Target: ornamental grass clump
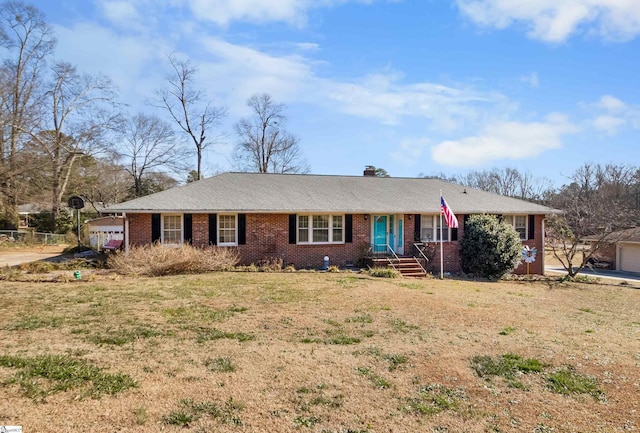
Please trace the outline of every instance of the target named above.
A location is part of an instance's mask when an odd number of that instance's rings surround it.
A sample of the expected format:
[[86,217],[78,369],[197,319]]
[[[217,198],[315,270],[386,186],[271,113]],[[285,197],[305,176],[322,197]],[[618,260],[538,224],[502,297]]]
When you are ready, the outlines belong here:
[[172,248],[156,244],[131,247],[128,253],[124,252],[117,252],[108,258],[108,267],[123,275],[156,276],[199,273],[228,270],[238,263],[239,257],[236,251],[230,248],[216,247],[198,248],[188,245]]

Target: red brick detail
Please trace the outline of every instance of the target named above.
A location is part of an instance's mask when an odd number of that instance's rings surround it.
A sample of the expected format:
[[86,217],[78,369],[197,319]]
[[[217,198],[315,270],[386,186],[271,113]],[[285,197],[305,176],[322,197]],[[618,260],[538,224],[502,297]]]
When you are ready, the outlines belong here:
[[[353,214],[352,243],[307,245],[289,244],[288,223],[289,214],[246,214],[246,244],[235,247],[240,255],[241,263],[245,265],[271,259],[281,259],[285,265],[291,264],[298,268],[317,268],[322,266],[324,257],[329,256],[330,265],[344,266],[348,264],[356,264],[368,251],[371,240],[371,222],[368,215]],[[151,242],[151,214],[128,214],[129,228],[129,245],[143,245]],[[529,266],[529,274],[543,274],[544,264],[543,225],[544,215],[535,215],[535,238],[522,243],[538,250],[536,261]],[[208,214],[192,214],[192,242],[195,247],[206,247],[209,243]],[[453,273],[462,272],[459,257],[459,241],[443,243],[444,271]],[[404,215],[404,246],[406,255],[414,255],[414,228],[413,220],[409,220],[409,215]],[[436,243],[436,254],[430,266],[431,271],[440,272],[440,246]],[[525,275],[528,269],[523,261],[514,272]],[[464,236],[463,220],[459,217],[458,240]]]

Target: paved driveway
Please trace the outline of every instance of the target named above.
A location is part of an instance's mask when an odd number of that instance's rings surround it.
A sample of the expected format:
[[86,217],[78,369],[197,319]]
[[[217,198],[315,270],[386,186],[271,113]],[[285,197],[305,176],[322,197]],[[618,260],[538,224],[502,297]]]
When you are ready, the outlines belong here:
[[[593,270],[586,268],[582,269],[578,275],[582,275],[605,280],[610,280],[620,282],[624,281],[633,286],[640,288],[640,273],[610,270]],[[565,276],[567,272],[562,267],[554,266],[545,266],[545,273],[556,275],[560,274]]]

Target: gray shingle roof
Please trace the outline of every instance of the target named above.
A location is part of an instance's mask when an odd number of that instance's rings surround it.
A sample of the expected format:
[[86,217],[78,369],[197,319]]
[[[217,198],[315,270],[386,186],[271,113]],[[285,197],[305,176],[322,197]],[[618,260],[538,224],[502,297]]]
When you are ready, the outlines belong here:
[[224,173],[216,176],[108,207],[107,212],[180,212],[197,213],[201,212],[286,213],[316,212],[367,213],[396,213],[417,214],[440,213],[440,191],[455,214],[485,213],[506,214],[542,214],[557,213],[555,209],[521,200],[502,196],[435,179],[415,178],[384,178],[364,176],[299,175],[289,174],[231,173]]

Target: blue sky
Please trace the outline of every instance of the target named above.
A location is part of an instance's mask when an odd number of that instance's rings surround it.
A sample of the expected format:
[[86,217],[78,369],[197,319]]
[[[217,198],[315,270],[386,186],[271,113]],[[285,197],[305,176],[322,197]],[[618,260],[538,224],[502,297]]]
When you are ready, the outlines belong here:
[[230,155],[236,140],[232,124],[250,114],[245,102],[254,93],[266,93],[288,106],[288,130],[296,135],[313,174],[361,175],[366,164],[384,168],[393,176],[415,177],[421,174],[463,174],[472,170],[512,167],[560,185],[584,162],[640,165],[640,0],[149,0],[39,0],[32,3],[44,12],[58,39],[56,58],[72,63],[85,72],[111,76],[130,112],[155,112],[147,104],[155,90],[164,86],[168,67],[166,56],[172,53],[189,59],[198,69],[198,83],[213,104],[227,107],[229,114],[219,132],[225,136],[205,157],[205,174],[231,170]]

